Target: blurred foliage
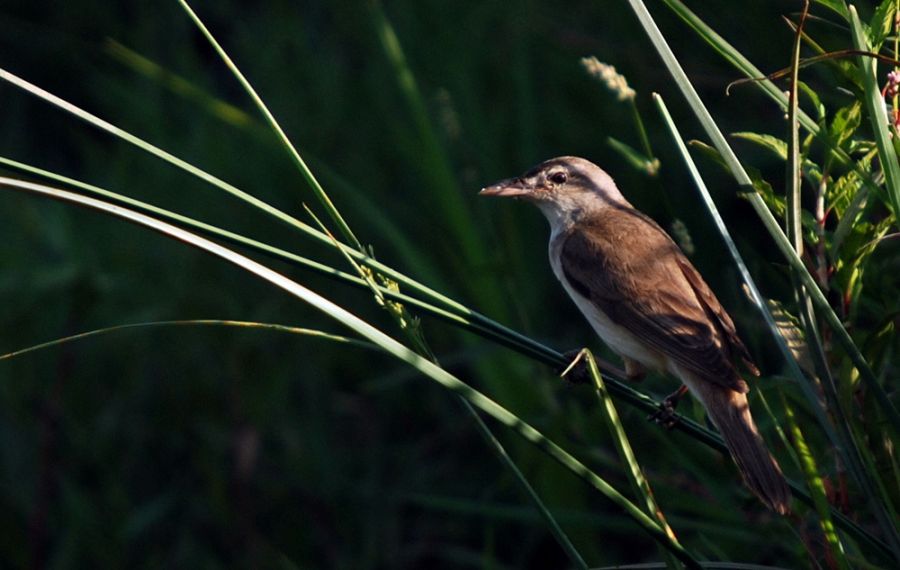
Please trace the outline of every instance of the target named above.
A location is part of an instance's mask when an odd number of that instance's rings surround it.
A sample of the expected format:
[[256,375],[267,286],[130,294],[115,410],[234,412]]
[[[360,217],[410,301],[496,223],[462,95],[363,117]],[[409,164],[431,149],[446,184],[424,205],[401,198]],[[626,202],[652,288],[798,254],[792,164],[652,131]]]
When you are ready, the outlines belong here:
[[[125,567],[558,568],[567,560],[509,473],[487,447],[456,401],[388,358],[315,340],[255,331],[176,328],[123,332],[0,363],[0,560],[15,568]],[[667,228],[676,222],[694,246],[693,260],[734,316],[766,375],[758,390],[775,387],[781,364],[762,323],[742,297],[739,280],[664,132],[651,110],[650,92],[670,92],[669,78],[625,2],[385,1],[383,9],[403,52],[391,56],[380,11],[369,1],[240,3],[227,1],[195,5],[301,150],[358,237],[386,263],[560,350],[599,344],[546,266],[546,225],[532,209],[478,201],[477,189],[554,155],[586,155],[612,173],[628,198]],[[316,201],[229,73],[175,3],[77,1],[65,3],[7,1],[0,10],[0,65],[303,219],[302,204]],[[276,322],[342,333],[328,320],[227,265],[131,226],[91,213],[4,192],[0,196],[0,353],[101,326],[157,319],[215,318]],[[95,183],[342,267],[343,258],[304,240],[251,209],[5,85],[0,85],[0,154]],[[742,487],[730,461],[680,435],[663,432],[624,406],[619,411],[662,508],[682,541],[707,558],[800,566],[821,548],[811,520],[785,521],[763,510]],[[591,393],[568,388],[544,368],[428,319],[422,326],[440,362],[576,452],[622,490],[628,486]],[[886,217],[881,201],[866,204],[866,222],[829,227],[834,287],[830,293],[878,372],[897,378],[895,327],[900,308],[898,241],[866,242]],[[734,141],[742,159],[756,167],[773,210],[782,209],[784,113],[747,86],[723,91],[738,76],[662,6],[650,7],[725,132],[754,132]],[[607,564],[658,560],[649,540],[565,471],[500,429],[496,431],[588,561]],[[775,24],[795,6],[766,0],[738,15],[694,2],[698,14],[758,65],[773,70],[787,65],[793,31]],[[726,174],[711,168],[705,174],[731,230],[768,297],[793,302],[789,272]],[[861,120],[846,62],[839,60],[802,71],[824,110],[822,127],[869,166],[871,147],[853,147]],[[395,325],[367,294],[276,264],[276,268],[393,334]],[[641,141],[631,112],[583,71],[579,59],[590,54],[616,66],[634,89],[650,141]],[[830,195],[838,218],[854,209],[852,172],[837,171],[818,154],[803,172],[812,183],[831,175]],[[653,148],[662,165],[654,178],[629,163],[608,137],[630,148]],[[848,45],[848,31],[826,21],[812,21],[808,31],[830,50]],[[702,137],[687,108],[672,109],[688,136]],[[642,387],[660,396],[672,390],[672,379],[652,377]],[[823,436],[813,428],[805,435],[818,450]],[[405,65],[416,85],[397,81]],[[760,410],[756,419],[767,433],[773,427]],[[837,361],[843,379],[851,377],[849,366]],[[800,425],[814,424],[797,410]]]

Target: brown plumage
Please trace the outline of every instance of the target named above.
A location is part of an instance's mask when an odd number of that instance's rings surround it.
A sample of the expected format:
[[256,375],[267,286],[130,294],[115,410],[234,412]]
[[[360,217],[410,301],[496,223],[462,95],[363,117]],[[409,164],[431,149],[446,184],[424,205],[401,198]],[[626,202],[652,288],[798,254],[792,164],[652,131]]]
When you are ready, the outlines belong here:
[[751,416],[746,395],[749,389],[739,370],[739,365],[753,376],[759,374],[732,321],[702,277],[667,234],[654,221],[631,206],[619,192],[611,178],[594,164],[576,157],[563,157],[544,162],[520,177],[506,180],[483,190],[483,194],[520,197],[536,204],[551,222],[550,261],[555,274],[601,338],[631,366],[667,371],[678,377],[701,402],[719,430],[748,487],[769,507],[782,514],[789,511],[790,493],[776,460],[769,454]]

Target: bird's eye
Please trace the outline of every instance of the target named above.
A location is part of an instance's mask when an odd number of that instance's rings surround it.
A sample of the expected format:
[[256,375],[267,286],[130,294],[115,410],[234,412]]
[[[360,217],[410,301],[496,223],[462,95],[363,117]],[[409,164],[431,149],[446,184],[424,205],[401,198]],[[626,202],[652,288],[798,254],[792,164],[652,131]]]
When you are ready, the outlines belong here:
[[566,182],[567,178],[567,174],[564,172],[557,172],[550,175],[549,178],[553,183],[558,184],[562,184]]

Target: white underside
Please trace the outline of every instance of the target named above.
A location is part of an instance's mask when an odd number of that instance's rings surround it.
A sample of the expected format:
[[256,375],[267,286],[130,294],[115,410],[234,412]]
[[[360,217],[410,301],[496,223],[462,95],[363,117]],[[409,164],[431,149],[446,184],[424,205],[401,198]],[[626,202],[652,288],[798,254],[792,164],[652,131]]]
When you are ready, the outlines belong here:
[[603,342],[619,355],[637,361],[645,367],[654,370],[667,370],[668,359],[657,351],[651,349],[625,328],[615,323],[594,304],[575,290],[569,283],[562,270],[560,258],[560,251],[563,239],[557,239],[559,233],[555,230],[551,236],[549,251],[549,259],[554,274]]

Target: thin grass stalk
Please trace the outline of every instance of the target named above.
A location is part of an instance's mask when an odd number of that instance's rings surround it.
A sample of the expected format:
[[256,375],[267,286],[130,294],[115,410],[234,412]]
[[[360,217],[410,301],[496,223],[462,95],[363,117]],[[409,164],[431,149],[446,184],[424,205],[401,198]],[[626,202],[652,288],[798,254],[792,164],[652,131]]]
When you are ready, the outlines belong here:
[[[636,457],[613,401],[609,395],[602,376],[592,353],[587,349],[583,349],[579,354],[578,358],[583,358],[596,390],[600,406],[602,417],[610,430],[613,441],[621,460],[625,464],[636,499],[643,501],[647,512],[657,519],[661,527],[673,542],[678,543],[677,537],[667,521],[663,512],[656,501],[651,488]],[[682,568],[676,559],[663,549],[662,554],[667,560],[667,567],[674,569]]]
[[[665,122],[689,170],[711,216],[749,290],[751,299],[763,317],[782,355],[789,372],[796,380],[805,393],[823,431],[844,456],[848,453],[844,448],[841,440],[833,429],[824,411],[818,403],[818,399],[813,387],[804,375],[790,349],[787,341],[759,291],[730,234],[690,154],[661,96],[654,94],[654,99]],[[832,508],[833,517],[856,538],[874,546],[884,554],[892,554],[890,547],[873,536]],[[813,507],[813,498],[794,483],[789,481],[794,495]]]
[[192,319],[190,320],[175,320],[153,321],[116,325],[92,330],[59,338],[30,346],[0,355],[0,361],[10,359],[30,353],[64,344],[89,338],[132,329],[167,327],[211,326],[260,329],[306,336],[377,351],[381,351],[380,347],[375,344],[344,336],[331,334],[318,330],[278,324],[244,321],[209,319]]
[[[900,161],[897,156],[897,152],[891,140],[891,134],[887,126],[885,102],[878,87],[877,76],[877,59],[859,56],[858,64],[863,76],[864,100],[869,116],[888,193],[898,227],[900,227]],[[854,5],[850,5],[849,9],[852,37],[856,49],[863,51],[872,51]]]
[[877,403],[884,411],[895,434],[900,434],[900,414],[889,398],[866,360],[863,356],[802,261],[797,255],[783,231],[760,195],[756,192],[748,175],[708,111],[641,0],[628,0],[638,18],[698,119],[722,157],[738,184],[746,193],[747,198],[788,263],[798,274],[807,288],[816,307],[821,312],[868,387],[872,390]]
[[358,240],[333,203],[271,112],[247,79],[195,12],[185,0],[179,0],[179,3],[193,22],[210,44],[250,97],[269,125],[320,202],[345,238],[354,247],[359,251],[364,252],[363,246]]
[[301,285],[251,259],[230,250],[220,245],[167,223],[130,210],[77,194],[45,186],[0,176],[0,185],[13,189],[70,203],[99,211],[147,228],[221,258],[272,284],[334,319],[365,339],[376,344],[389,354],[407,363],[444,387],[463,396],[472,404],[508,427],[546,453],[601,493],[624,514],[628,516],[655,540],[663,545],[690,568],[700,568],[699,562],[682,547],[672,542],[655,521],[585,465],[534,428],[483,394],[409,349],[379,330],[345,310]]
[[826,412],[818,402],[817,394],[804,375],[791,350],[788,341],[783,334],[751,275],[699,172],[660,94],[654,94],[654,99],[663,118],[702,198],[706,207],[726,245],[743,281],[747,286],[752,301],[766,323],[767,327],[776,343],[787,367],[789,375],[794,378],[804,391],[811,408],[821,427],[835,447],[840,447],[840,441],[832,428]]
[[529,497],[541,518],[550,529],[560,546],[575,566],[580,569],[585,570],[589,568],[587,564],[552,514],[540,498],[504,447],[485,423],[469,401],[460,396],[459,400],[474,419],[480,432],[494,452],[514,475],[517,481]]
[[792,409],[782,393],[781,397],[785,415],[800,465],[802,471],[813,502],[814,509],[818,516],[820,528],[832,558],[841,570],[850,570],[850,566],[842,543],[830,514],[830,506],[827,499],[824,483],[815,459]]

